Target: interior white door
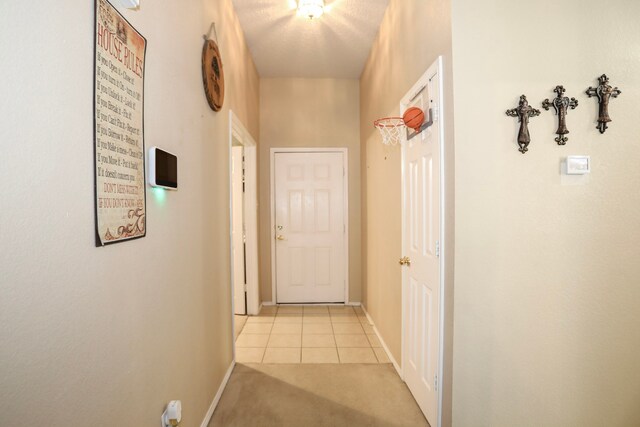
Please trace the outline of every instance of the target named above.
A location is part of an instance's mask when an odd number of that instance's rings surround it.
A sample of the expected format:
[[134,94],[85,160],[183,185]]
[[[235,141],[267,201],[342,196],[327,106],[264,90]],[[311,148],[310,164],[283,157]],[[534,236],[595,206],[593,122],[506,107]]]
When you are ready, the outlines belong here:
[[233,262],[234,305],[234,310],[235,314],[246,315],[246,286],[244,228],[244,187],[243,182],[244,178],[243,167],[243,147],[239,147],[233,146],[232,151],[232,222]]
[[[403,371],[404,379],[430,424],[435,427],[438,419],[438,384],[440,341],[440,289],[441,267],[440,263],[441,197],[440,181],[441,177],[441,146],[440,121],[437,113],[440,106],[439,87],[439,74],[436,67],[434,71],[425,75],[428,80],[421,91],[419,86],[412,94],[413,99],[403,107],[417,106],[426,112],[431,108],[435,115],[433,124],[421,133],[403,144],[403,252],[410,260],[410,265],[405,265],[403,273]],[[418,95],[413,97],[418,90]]]
[[274,178],[275,216],[276,298],[278,303],[336,303],[345,301],[345,276],[346,262],[345,243],[346,229],[345,225],[344,154],[340,152],[326,152],[282,153],[274,153]]

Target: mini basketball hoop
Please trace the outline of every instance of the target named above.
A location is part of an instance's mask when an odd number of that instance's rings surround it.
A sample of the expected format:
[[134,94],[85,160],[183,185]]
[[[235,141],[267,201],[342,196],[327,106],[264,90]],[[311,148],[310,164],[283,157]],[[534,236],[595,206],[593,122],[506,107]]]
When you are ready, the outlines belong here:
[[405,130],[406,126],[402,117],[388,117],[386,118],[382,118],[374,121],[374,125],[379,131],[382,137],[383,144],[393,146],[401,142],[402,134]]
[[[391,146],[396,145],[402,141],[402,134],[406,131],[406,140],[410,140],[433,124],[433,111],[430,107],[428,111],[429,120],[425,122],[425,112],[421,109],[417,107],[410,107],[405,112],[403,117],[392,117],[382,118],[374,121],[374,125],[379,131],[382,137],[383,144]],[[409,132],[410,128],[414,132]]]

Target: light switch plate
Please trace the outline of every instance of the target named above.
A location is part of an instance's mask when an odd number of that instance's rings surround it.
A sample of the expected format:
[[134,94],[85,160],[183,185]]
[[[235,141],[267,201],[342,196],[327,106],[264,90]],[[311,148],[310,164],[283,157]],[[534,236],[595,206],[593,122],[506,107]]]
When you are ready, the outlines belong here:
[[589,174],[591,170],[591,165],[590,156],[568,156],[566,162],[568,175],[582,175]]
[[120,0],[121,4],[126,7],[130,9],[134,9],[139,7],[140,0]]

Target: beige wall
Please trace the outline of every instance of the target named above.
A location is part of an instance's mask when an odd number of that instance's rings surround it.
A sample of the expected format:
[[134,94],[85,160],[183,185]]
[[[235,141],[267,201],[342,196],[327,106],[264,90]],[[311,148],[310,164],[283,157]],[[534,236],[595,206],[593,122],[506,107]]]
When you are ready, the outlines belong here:
[[[640,257],[639,240],[640,181],[638,131],[640,88],[640,3],[633,0],[614,0],[605,3],[595,0],[544,0],[533,2],[453,0],[453,19],[456,133],[456,258],[454,386],[454,426],[640,426]],[[526,156],[519,153],[515,141],[518,123],[504,114],[524,92],[536,109],[558,83],[564,85],[568,95],[579,99],[578,109],[568,112],[569,142],[560,148],[553,140],[557,122],[551,111],[531,120],[532,143]],[[624,93],[610,104],[613,123],[603,136],[596,129],[597,103],[583,93],[604,72]],[[569,154],[591,155],[594,170],[589,177],[570,179],[559,174],[560,161]]]
[[450,425],[451,334],[453,283],[453,148],[453,97],[451,55],[451,13],[449,0],[391,0],[361,78],[361,125],[363,192],[363,302],[397,362],[401,363],[402,312],[401,299],[401,269],[397,260],[402,256],[401,160],[399,145],[392,148],[384,147],[379,134],[372,124],[376,118],[399,114],[399,101],[439,56],[443,55],[444,69],[444,119],[445,133],[447,225],[445,254],[447,258],[445,297],[446,304],[445,380],[443,424]]
[[270,197],[270,149],[285,147],[344,147],[348,148],[349,184],[349,267],[350,302],[361,302],[361,220],[360,183],[359,88],[358,80],[338,79],[274,79],[260,80],[260,116],[259,179],[260,277],[261,297],[263,302],[272,302],[271,240],[273,236],[271,228]]
[[[182,399],[185,427],[199,427],[230,363],[232,352],[229,270],[228,111],[232,107],[257,138],[259,82],[230,1],[142,1],[141,10],[122,12],[148,40],[145,97],[146,148],[156,144],[179,155],[180,190],[167,193],[164,202],[150,189],[147,195],[147,237],[103,248],[94,247],[93,94],[93,1],[70,0],[53,2],[0,2],[3,33],[14,36],[0,38],[2,99],[0,103],[0,180],[3,184],[0,217],[0,378],[1,424],[14,426],[156,426],[167,400]],[[227,77],[227,98],[222,112],[211,112],[203,94],[200,61],[203,35],[215,19]]]

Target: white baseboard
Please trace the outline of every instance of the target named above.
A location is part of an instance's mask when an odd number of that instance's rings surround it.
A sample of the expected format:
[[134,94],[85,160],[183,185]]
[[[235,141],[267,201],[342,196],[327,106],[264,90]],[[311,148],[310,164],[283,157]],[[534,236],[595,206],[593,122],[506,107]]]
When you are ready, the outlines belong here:
[[218,404],[235,366],[235,360],[233,360],[229,367],[211,404],[209,408],[201,425],[201,427],[208,427],[208,425]]
[[393,365],[400,377],[403,378],[402,369],[393,356],[384,340],[381,335],[377,329],[373,320],[370,315],[366,310],[365,306],[363,304],[361,307],[365,314],[370,324],[371,324],[376,335],[380,341],[389,359]]
[[[271,302],[263,302],[262,301],[260,309],[264,306],[274,306],[278,304]],[[347,302],[343,305],[352,306],[361,306],[361,302]],[[290,306],[308,305],[309,304],[286,304]],[[342,304],[325,304],[328,305],[335,305],[337,306]]]

